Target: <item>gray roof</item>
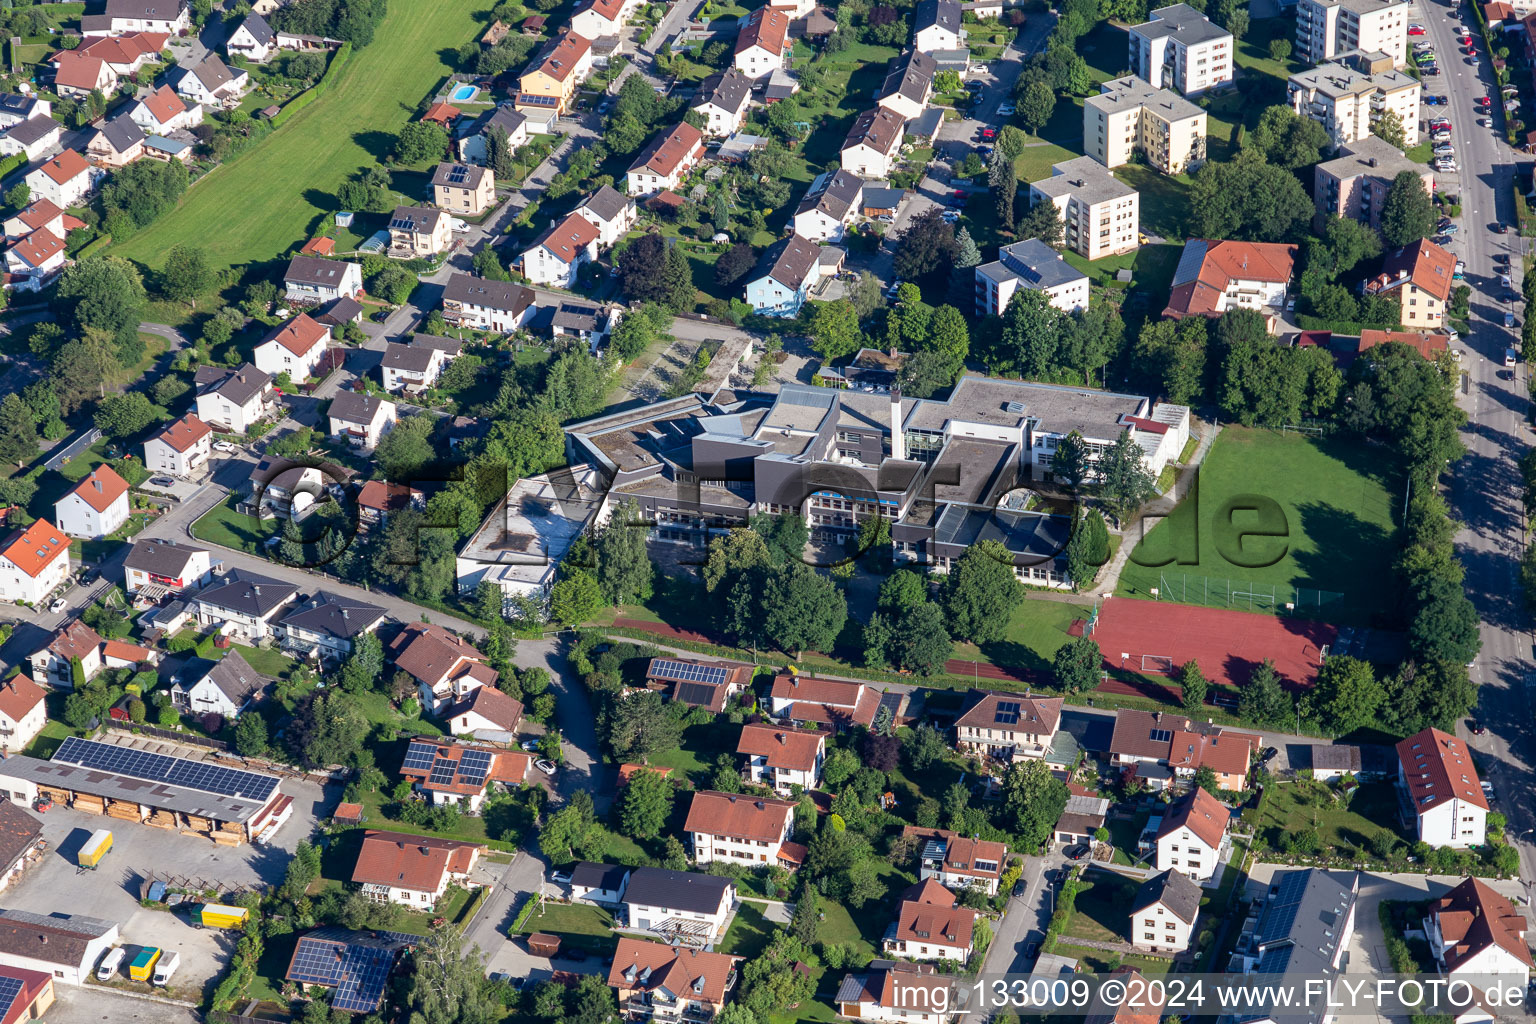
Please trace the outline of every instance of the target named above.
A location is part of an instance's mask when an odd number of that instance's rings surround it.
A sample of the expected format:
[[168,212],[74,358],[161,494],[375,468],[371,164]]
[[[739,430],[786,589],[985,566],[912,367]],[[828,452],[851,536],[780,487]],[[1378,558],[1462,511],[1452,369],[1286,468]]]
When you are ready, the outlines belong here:
[[944,115],[944,109],[933,107],[927,107],[919,115],[908,122],[906,130],[911,135],[919,139],[930,140],[936,135],[942,126]]
[[898,94],[919,103],[925,102],[933,77],[937,70],[936,63],[928,54],[914,50],[899,59],[884,81],[879,95],[883,97]]
[[580,208],[589,210],[605,223],[611,222],[620,217],[633,201],[627,196],[608,185],[604,185],[580,204]]
[[349,640],[375,627],[386,613],[384,608],[325,591],[320,591],[300,604],[278,621],[280,625],[325,634],[340,639]]
[[40,101],[35,94],[0,93],[0,113],[30,120]]
[[1368,135],[1356,141],[1341,145],[1337,158],[1316,164],[1316,170],[1339,180],[1344,180],[1363,174],[1389,180],[1404,170],[1411,170],[1417,173],[1428,173],[1427,166],[1413,161],[1392,144],[1374,135]]
[[447,215],[439,210],[425,207],[397,206],[390,217],[389,229],[417,233],[432,234],[439,219]]
[[795,233],[771,245],[760,259],[751,279],[768,277],[796,291],[817,268],[820,256],[820,246]]
[[433,353],[428,348],[396,343],[388,343],[381,364],[384,368],[416,373],[423,373],[430,367]]
[[477,133],[483,134],[487,132],[493,127],[501,127],[511,138],[527,121],[527,117],[510,105],[503,105],[476,122]]
[[728,111],[739,111],[744,103],[750,98],[752,82],[736,68],[732,67],[726,71],[709,76],[701,84],[692,105],[694,110],[708,102]]
[[1031,188],[1043,195],[1053,198],[1069,196],[1090,205],[1126,198],[1137,194],[1137,190],[1114,177],[1104,165],[1090,157],[1084,156],[1053,165],[1051,177],[1031,183]]
[[93,966],[83,962],[91,942],[115,930],[117,924],[88,916],[60,913],[45,915],[14,909],[0,910],[0,951],[6,954],[74,968]]
[[[5,132],[6,137],[25,147],[37,143],[52,133],[62,131],[63,125],[48,115],[35,115],[24,121],[15,125]],[[120,121],[129,121],[124,116]],[[143,138],[142,131],[139,137]]]
[[343,390],[338,392],[332,400],[327,412],[328,417],[350,423],[365,425],[372,423],[381,406],[394,404],[385,399],[352,391]]
[[187,5],[179,0],[107,0],[104,14],[110,17],[163,20],[175,20]]
[[620,889],[631,869],[623,865],[586,862],[579,862],[570,870],[571,886],[616,891]]
[[865,209],[895,209],[901,202],[905,194],[904,188],[876,187],[865,187],[862,204]]
[[492,174],[491,168],[461,163],[445,162],[437,165],[432,181],[433,186],[442,186],[477,190],[485,177]]
[[342,261],[299,255],[291,260],[284,277],[285,282],[294,282],[319,286],[335,287],[341,284],[347,268],[352,265]]
[[904,421],[905,428],[940,431],[950,419],[1019,428],[1026,420],[1036,421],[1036,432],[1067,433],[1075,428],[1087,437],[1112,439],[1124,431],[1123,417],[1138,415],[1146,400],[1136,396],[1075,387],[981,377],[968,374],[962,377],[947,400],[918,400]]
[[294,597],[299,589],[283,581],[253,573],[242,569],[235,569],[214,580],[196,596],[197,603],[263,618]]
[[412,334],[410,346],[419,349],[435,349],[443,353],[446,357],[453,358],[462,353],[463,343],[460,339],[421,333]]
[[189,73],[194,74],[208,91],[214,91],[230,83],[235,77],[227,65],[214,54],[209,53],[204,60],[189,69]]
[[850,171],[840,169],[834,173],[824,172],[815,179],[796,210],[796,214],[819,210],[835,220],[842,221],[859,201],[864,189],[864,182]]
[[1205,15],[1186,4],[1180,3],[1152,11],[1149,22],[1132,27],[1129,31],[1148,39],[1172,37],[1181,44],[1188,45],[1217,40],[1231,35],[1228,31],[1212,23]]
[[1000,248],[999,254],[1001,263],[1028,286],[1040,289],[1053,288],[1086,279],[1087,275],[1067,263],[1055,249],[1035,237]]
[[916,7],[913,27],[914,33],[933,26],[957,33],[961,31],[963,10],[959,0],[920,0]]
[[267,21],[259,14],[252,12],[245,18],[240,27],[245,29],[251,34],[258,44],[269,45],[275,41],[275,33]]
[[639,867],[634,870],[624,896],[624,903],[664,908],[676,911],[698,913],[712,913],[718,909],[733,881],[727,877],[649,867]]
[[226,369],[218,367],[201,367],[196,371],[195,380],[198,395],[219,394],[229,399],[233,404],[243,405],[269,385],[273,379],[271,375],[259,370],[249,362],[236,369]]
[[1360,772],[1362,764],[1362,750],[1360,746],[1351,744],[1312,744],[1307,747],[1310,755],[1306,766],[1314,770],[1340,770],[1352,772]]
[[1192,924],[1197,916],[1202,893],[1199,885],[1179,871],[1169,869],[1148,878],[1139,889],[1127,913],[1133,915],[1159,902],[1186,923]]
[[[98,135],[105,138],[117,153],[125,153],[135,145],[143,142],[145,138],[143,130],[127,116],[124,115],[104,123],[98,130]],[[44,132],[50,129],[45,127]]]
[[444,289],[443,296],[444,301],[455,301],[482,307],[516,313],[522,312],[533,302],[534,294],[529,288],[510,282],[485,280],[466,274],[454,273]]
[[571,330],[584,331],[594,331],[598,329],[602,314],[602,308],[598,305],[567,300],[563,300],[554,312],[551,322],[553,326]]
[[1101,84],[1101,94],[1085,99],[1085,105],[1109,113],[1115,113],[1139,107],[1147,109],[1165,120],[1176,120],[1200,115],[1205,112],[1200,107],[1172,90],[1155,88],[1145,81],[1134,76],[1125,76]]
[[1260,953],[1258,972],[1275,974],[1298,973],[1321,976],[1333,973],[1332,962],[1338,953],[1344,930],[1343,926],[1357,898],[1358,873],[1317,869],[1277,871],[1272,878],[1270,894],[1260,914],[1252,939]]
[[314,319],[318,322],[330,325],[339,325],[354,321],[363,313],[364,309],[358,301],[351,297],[343,295],[337,298],[323,308],[323,311],[315,315]]
[[231,702],[238,709],[242,708],[249,702],[259,699],[275,680],[254,670],[237,650],[233,648],[223,658],[214,664],[202,678],[211,681]]
[[[14,755],[0,762],[0,777],[25,779],[39,785],[53,787],[211,818],[221,822],[244,823],[261,811],[271,796],[261,799],[239,795],[224,795],[159,781],[152,781],[126,774],[109,774],[98,769],[64,762],[42,760],[22,755]],[[275,782],[275,777],[247,772]],[[16,911],[0,911],[0,915],[13,915]]]
[[180,578],[194,555],[200,553],[207,554],[207,550],[169,541],[144,540],[133,543],[125,560],[125,567],[168,578]]

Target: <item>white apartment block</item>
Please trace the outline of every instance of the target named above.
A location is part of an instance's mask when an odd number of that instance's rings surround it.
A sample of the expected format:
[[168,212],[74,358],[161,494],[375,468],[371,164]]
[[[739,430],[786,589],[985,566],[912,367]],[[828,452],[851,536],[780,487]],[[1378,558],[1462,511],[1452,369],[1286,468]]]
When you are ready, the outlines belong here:
[[701,791],[694,794],[684,829],[690,835],[694,860],[701,865],[718,862],[758,865],[774,865],[779,863],[781,850],[792,834],[795,802],[762,799],[746,795]]
[[1433,727],[1400,741],[1396,749],[1399,760],[1398,784],[1407,793],[1416,815],[1418,839],[1436,848],[1444,846],[1459,849],[1482,845],[1485,841],[1488,803],[1465,742]]
[[1231,814],[1230,810],[1206,790],[1197,787],[1170,807],[1156,834],[1156,866],[1159,871],[1172,870],[1198,882],[1213,877],[1228,849],[1227,828]]
[[1132,75],[1103,83],[1100,95],[1088,98],[1084,105],[1084,147],[1087,154],[1111,169],[1129,163],[1137,151],[1143,153],[1149,164],[1165,174],[1178,174],[1195,169],[1206,158],[1207,112],[1170,89],[1156,88]]
[[1231,33],[1211,22],[1205,15],[1186,4],[1180,3],[1152,11],[1148,22],[1129,28],[1129,66],[1134,74],[1154,87],[1172,89],[1186,96],[1197,95],[1234,78],[1234,41]]
[[1371,134],[1372,126],[1388,112],[1396,114],[1404,128],[1406,145],[1412,146],[1418,143],[1422,87],[1418,80],[1391,69],[1370,73],[1352,68],[1342,63],[1330,62],[1291,76],[1288,83],[1288,101],[1297,114],[1315,120],[1325,128],[1334,147],[1355,142]]
[[1030,184],[1031,203],[1050,202],[1057,208],[1063,222],[1065,247],[1088,259],[1093,260],[1134,250],[1139,244],[1139,192],[1111,175],[1101,163],[1089,157],[1080,157],[1052,166],[1052,177]]
[[1305,62],[1320,63],[1352,50],[1385,52],[1396,63],[1402,63],[1406,58],[1408,14],[1408,0],[1297,0],[1296,56]]
[[997,261],[978,266],[975,270],[975,311],[978,316],[1001,315],[1020,287],[1044,292],[1053,307],[1068,312],[1086,308],[1089,302],[1089,277],[1065,262],[1054,249],[1037,239],[1032,238],[1001,247]]

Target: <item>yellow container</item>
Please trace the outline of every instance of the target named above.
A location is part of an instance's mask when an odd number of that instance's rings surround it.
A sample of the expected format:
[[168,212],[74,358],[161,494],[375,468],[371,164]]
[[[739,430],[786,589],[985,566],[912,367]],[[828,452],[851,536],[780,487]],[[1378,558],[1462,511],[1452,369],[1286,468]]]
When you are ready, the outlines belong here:
[[80,867],[94,869],[113,846],[113,835],[110,830],[100,829],[95,831],[81,848],[78,855],[78,863]]

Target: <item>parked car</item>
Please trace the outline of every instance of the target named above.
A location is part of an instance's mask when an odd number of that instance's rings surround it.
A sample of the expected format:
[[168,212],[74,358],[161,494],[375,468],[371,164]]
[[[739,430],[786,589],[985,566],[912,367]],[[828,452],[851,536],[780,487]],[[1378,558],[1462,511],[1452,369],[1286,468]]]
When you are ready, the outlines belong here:
[[1514,314],[1510,312],[1505,312],[1503,315],[1503,323],[1505,328],[1510,329],[1514,328],[1516,325],[1516,320]]
[[1493,227],[1493,231],[1498,234],[1507,234],[1510,230],[1508,224],[1502,223],[1496,223]]
[[970,73],[980,75],[984,75],[989,73],[989,67],[985,64],[975,64],[970,67]]
[[534,762],[536,768],[544,774],[552,776],[556,774],[557,768],[553,762],[545,759],[539,759]]
[[996,129],[989,127],[985,127],[979,130],[979,136],[981,140],[990,141],[996,138],[997,133]]
[[1438,77],[1440,74],[1438,67],[1434,65],[1426,65],[1420,68],[1421,74],[1432,77]]
[[1468,729],[1475,735],[1482,735],[1486,732],[1486,728],[1478,719],[1472,719],[1468,721]]
[[1021,877],[1015,884],[1013,888],[1012,895],[1016,897],[1021,896],[1025,893],[1027,886],[1027,882]]
[[67,602],[65,598],[59,597],[52,601],[49,605],[49,611],[56,614],[64,611],[67,607]]
[[1407,32],[1409,36],[1421,36],[1426,34],[1426,30],[1424,26],[1420,24],[1409,24]]
[[946,223],[954,224],[960,220],[960,212],[953,210],[946,210],[941,215],[941,220]]
[[93,566],[84,570],[79,577],[82,584],[89,584],[95,581],[99,576],[99,570]]
[[229,453],[236,453],[240,449],[234,444],[227,441],[219,441],[214,443],[213,448],[219,451]]
[[1003,103],[997,109],[997,116],[1002,117],[1007,117],[1012,116],[1016,110],[1014,103]]

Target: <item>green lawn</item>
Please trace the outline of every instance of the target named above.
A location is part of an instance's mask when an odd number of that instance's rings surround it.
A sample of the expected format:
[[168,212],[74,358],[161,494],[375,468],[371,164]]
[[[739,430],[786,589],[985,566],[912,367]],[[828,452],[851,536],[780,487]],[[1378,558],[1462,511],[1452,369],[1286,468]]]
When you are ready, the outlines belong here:
[[739,904],[736,914],[718,948],[719,952],[742,956],[749,959],[754,958],[770,943],[775,926],[765,918],[764,905],[744,901]]
[[1258,840],[1277,850],[1284,850],[1286,837],[1308,828],[1315,828],[1324,847],[1361,848],[1371,836],[1384,829],[1409,840],[1402,832],[1397,813],[1397,798],[1391,782],[1376,782],[1362,785],[1347,807],[1334,797],[1332,790],[1326,784],[1310,781],[1273,785],[1261,808],[1244,811],[1244,819],[1254,825]]
[[236,511],[234,506],[241,500],[237,494],[232,494],[192,524],[191,533],[195,538],[255,555],[263,554],[263,541],[276,534],[276,519],[271,522],[275,525],[265,525],[259,520]]
[[1089,605],[1027,598],[1013,612],[1003,639],[985,644],[980,648],[970,643],[956,643],[953,658],[963,660],[977,660],[995,665],[1042,670],[1047,669],[1056,651],[1070,639],[1066,631],[1076,619],[1086,618]]
[[610,956],[617,945],[617,938],[612,931],[613,919],[606,910],[590,905],[566,905],[547,903],[541,913],[536,909],[519,930],[519,934],[545,933],[560,936],[563,948],[579,947],[591,954]]
[[432,3],[394,4],[378,30],[373,43],[355,55],[329,92],[254,147],[211,173],[192,188],[177,209],[115,249],[119,254],[154,268],[174,244],[188,242],[202,247],[215,268],[273,258],[304,239],[324,215],[335,210],[333,195],[340,184],[364,167],[376,165],[392,149],[394,137],[424,95],[454,69],[444,59],[481,29],[474,18],[485,6],[473,0],[440,0]]
[[1117,966],[1134,968],[1144,975],[1150,976],[1167,974],[1171,965],[1170,961],[1157,959],[1153,957],[1130,954],[1118,957],[1101,949],[1074,945],[1059,940],[1053,950],[1056,954],[1077,960],[1080,973],[1107,973]]
[[1126,941],[1129,919],[1129,909],[1141,884],[1140,880],[1102,869],[1086,871],[1083,877],[1086,886],[1076,896],[1073,914],[1063,930],[1063,935],[1094,941]]
[[[881,908],[885,905],[885,901],[868,904],[858,912],[858,918],[841,904],[828,900],[822,900],[824,918],[817,932],[818,941],[825,944],[840,944],[852,946],[856,953],[856,962],[864,962],[878,953],[881,938],[889,919]],[[894,879],[902,889],[911,882],[906,879]],[[882,862],[877,867],[883,871],[890,869],[890,864]]]
[[1188,192],[1193,179],[1186,175],[1168,176],[1146,166],[1128,164],[1115,169],[1114,173],[1121,180],[1137,189],[1140,195],[1140,228],[1142,232],[1181,242],[1187,237],[1189,212]]
[[[1400,485],[1384,478],[1380,456],[1363,445],[1232,426],[1225,427],[1202,466],[1196,500],[1188,498],[1139,543],[1119,580],[1119,595],[1147,597],[1151,588],[1161,587],[1163,600],[1194,600],[1206,581],[1238,581],[1276,587],[1276,603],[1296,599],[1298,612],[1343,621],[1369,623],[1373,615],[1387,609],[1396,597],[1392,587],[1392,500]],[[1251,510],[1256,499],[1268,499],[1283,515],[1283,520]],[[1242,531],[1261,528],[1278,536],[1240,536]],[[1171,557],[1181,560],[1162,568],[1150,567]]]
[[688,726],[684,731],[680,744],[674,748],[657,752],[651,756],[649,763],[657,767],[669,768],[686,777],[696,786],[702,786],[713,771],[714,763],[721,753],[735,754],[740,734],[740,728],[725,722],[718,724]]

